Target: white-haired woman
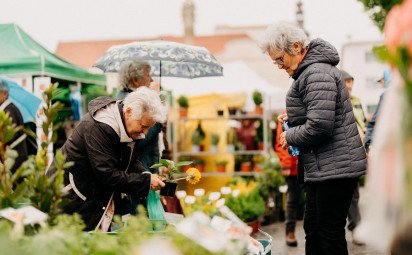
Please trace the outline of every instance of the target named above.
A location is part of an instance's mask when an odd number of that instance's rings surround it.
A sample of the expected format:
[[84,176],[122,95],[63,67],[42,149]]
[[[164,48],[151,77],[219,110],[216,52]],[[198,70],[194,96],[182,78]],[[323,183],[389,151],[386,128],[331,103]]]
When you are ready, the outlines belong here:
[[341,78],[341,73],[336,67],[339,61],[339,55],[335,48],[327,42],[319,38],[309,41],[304,31],[294,24],[281,22],[269,26],[265,33],[265,38],[262,42],[262,48],[279,68],[285,70],[294,80],[287,94],[286,102],[287,114],[280,117],[283,121],[288,121],[291,128],[281,134],[280,141],[284,148],[290,145],[299,147],[300,153],[298,158],[299,174],[306,184],[306,195],[307,201],[304,222],[304,226],[306,237],[306,254],[348,254],[345,233],[346,218],[354,190],[358,182],[358,178],[366,172],[366,155],[358,132],[347,89]]
[[[123,215],[130,213],[130,201],[124,198],[123,193],[128,195],[145,199],[151,189],[156,190],[164,186],[163,179],[156,174],[152,174],[142,166],[138,159],[139,152],[136,153],[136,143],[156,122],[162,123],[167,119],[164,108],[157,93],[148,88],[142,87],[131,93],[122,101],[113,99],[109,97],[99,97],[89,103],[89,111],[75,128],[70,138],[63,144],[62,151],[68,161],[73,161],[73,165],[65,169],[64,175],[65,189],[68,193],[68,203],[64,208],[64,212],[70,214],[79,213],[86,225],[85,231],[99,229],[105,232],[109,230],[114,214]],[[50,169],[47,174],[52,175],[56,169]]]

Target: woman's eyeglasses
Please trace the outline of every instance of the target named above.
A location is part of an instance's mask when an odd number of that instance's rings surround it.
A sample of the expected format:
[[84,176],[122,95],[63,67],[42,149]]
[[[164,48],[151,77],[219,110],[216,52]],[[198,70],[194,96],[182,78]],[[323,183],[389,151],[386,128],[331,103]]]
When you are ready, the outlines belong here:
[[284,57],[286,53],[282,53],[284,54],[280,57],[273,60],[273,63],[279,65],[283,65],[284,63]]

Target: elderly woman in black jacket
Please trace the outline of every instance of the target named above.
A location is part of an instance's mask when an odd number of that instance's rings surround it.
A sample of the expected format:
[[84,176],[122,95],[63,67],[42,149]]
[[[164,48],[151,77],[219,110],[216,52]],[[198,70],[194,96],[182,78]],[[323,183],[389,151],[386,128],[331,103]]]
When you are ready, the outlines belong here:
[[329,43],[321,39],[315,39],[309,42],[305,33],[301,28],[289,23],[277,23],[268,27],[265,33],[265,38],[262,42],[262,48],[279,68],[285,70],[294,80],[287,94],[286,102],[287,110],[287,116],[280,116],[293,127],[282,133],[280,140],[283,147],[290,145],[299,147],[300,153],[298,158],[300,174],[306,185],[306,193],[307,201],[304,222],[304,226],[306,237],[306,254],[348,254],[345,233],[346,218],[352,197],[359,178],[366,170],[366,155],[357,128],[347,88],[341,79],[341,73],[336,67],[339,61],[338,51]]

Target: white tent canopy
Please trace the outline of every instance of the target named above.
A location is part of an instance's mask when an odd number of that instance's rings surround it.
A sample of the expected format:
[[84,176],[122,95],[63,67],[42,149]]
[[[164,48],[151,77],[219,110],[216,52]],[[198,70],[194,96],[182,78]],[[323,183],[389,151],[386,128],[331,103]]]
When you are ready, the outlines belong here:
[[182,95],[193,96],[214,93],[226,94],[235,93],[245,93],[247,97],[246,109],[250,110],[254,108],[252,97],[253,90],[258,90],[263,93],[266,97],[271,99],[264,102],[265,106],[273,110],[280,110],[285,108],[285,98],[288,88],[279,87],[270,84],[262,78],[246,65],[243,61],[227,62],[223,64],[223,68],[224,76],[220,77],[211,77],[192,79],[187,79],[167,77],[161,77],[161,84],[164,89],[169,90],[176,96]]

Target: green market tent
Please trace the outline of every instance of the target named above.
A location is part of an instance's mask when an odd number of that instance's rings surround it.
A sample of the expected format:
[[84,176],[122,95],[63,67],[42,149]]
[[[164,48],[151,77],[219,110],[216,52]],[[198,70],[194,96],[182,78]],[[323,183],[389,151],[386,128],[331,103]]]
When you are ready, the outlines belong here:
[[105,75],[91,73],[68,62],[56,56],[43,47],[34,40],[18,26],[14,24],[0,24],[0,74],[9,75],[31,75],[48,76],[65,80],[106,86],[106,79]]

